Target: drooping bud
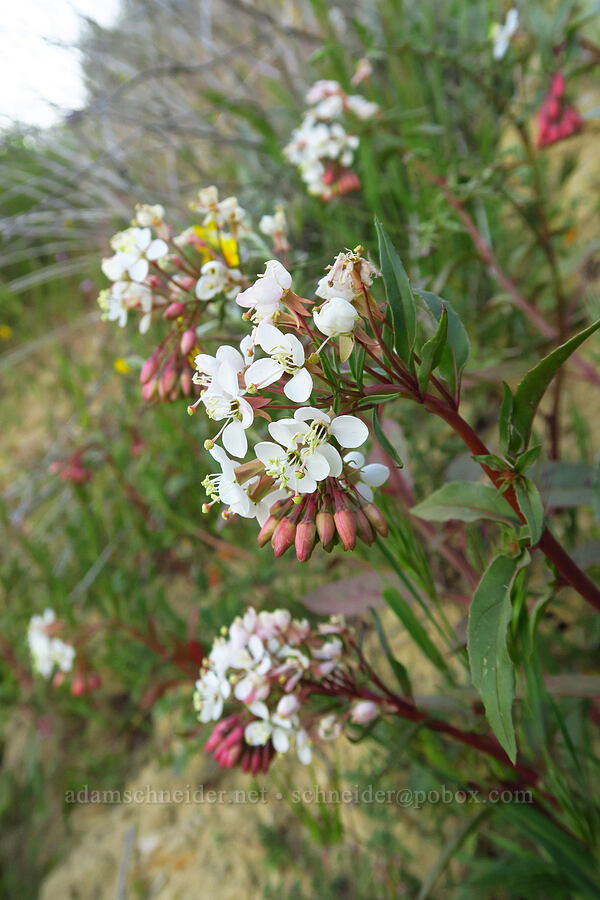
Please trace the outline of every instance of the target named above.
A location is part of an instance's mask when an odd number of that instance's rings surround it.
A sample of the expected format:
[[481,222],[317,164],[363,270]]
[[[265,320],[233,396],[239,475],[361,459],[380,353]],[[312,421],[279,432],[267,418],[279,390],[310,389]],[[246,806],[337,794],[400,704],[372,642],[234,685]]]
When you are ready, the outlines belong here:
[[340,538],[345,550],[352,550],[356,547],[357,529],[357,524],[353,512],[347,508],[337,509],[334,515],[334,520],[337,532]]
[[316,517],[316,526],[320,541],[325,546],[331,544],[335,536],[335,524],[333,516],[330,511],[320,511]]
[[175,320],[185,312],[185,306],[183,303],[176,301],[169,304],[163,313],[163,318],[167,320]]
[[176,371],[174,367],[166,368],[160,377],[158,386],[160,399],[164,399],[174,387],[177,375]]
[[52,679],[52,688],[59,688],[65,682],[66,678],[66,674],[63,670],[58,670],[54,675]]
[[271,541],[275,557],[281,557],[295,541],[296,529],[296,525],[287,518],[283,518],[278,524],[274,531]]
[[264,465],[259,459],[254,459],[235,467],[235,476],[237,483],[241,485],[260,474],[260,473],[264,471]]
[[384,516],[376,505],[370,502],[365,504],[362,511],[375,531],[383,537],[386,537],[388,533],[388,526]]
[[184,370],[181,374],[180,379],[180,383],[182,392],[184,396],[190,396],[192,389],[192,373],[188,370]]
[[143,385],[142,390],[142,396],[145,401],[148,402],[151,400],[156,390],[157,384],[157,380],[154,376],[150,381]]
[[316,527],[314,523],[302,522],[297,526],[295,538],[295,546],[297,557],[300,562],[306,562],[310,557],[315,545],[316,531]]
[[89,690],[98,690],[101,686],[101,679],[99,674],[95,672],[91,672],[87,677],[87,686]]
[[265,546],[271,539],[275,530],[279,523],[279,519],[271,514],[260,530],[257,539],[258,546],[261,547]]
[[191,351],[195,345],[196,341],[196,334],[194,329],[190,328],[183,332],[180,342],[180,348],[182,356],[187,356]]
[[357,537],[369,546],[374,542],[375,538],[372,528],[364,512],[360,509],[354,511],[357,529]]
[[151,356],[144,364],[140,373],[140,384],[145,385],[156,373],[159,366],[159,359],[155,356]]
[[70,692],[72,696],[82,696],[86,691],[86,680],[81,672],[76,672],[71,685]]

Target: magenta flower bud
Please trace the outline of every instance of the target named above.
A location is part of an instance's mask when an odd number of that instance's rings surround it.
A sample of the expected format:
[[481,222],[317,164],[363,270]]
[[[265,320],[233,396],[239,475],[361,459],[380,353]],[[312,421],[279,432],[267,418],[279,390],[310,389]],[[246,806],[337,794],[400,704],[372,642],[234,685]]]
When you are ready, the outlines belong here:
[[357,724],[366,724],[370,722],[378,716],[379,712],[377,705],[373,701],[367,700],[362,700],[355,703],[352,709],[350,717],[351,721]]
[[148,402],[152,399],[157,387],[157,380],[154,376],[150,381],[143,385],[142,390],[142,396],[145,401]]
[[318,535],[321,542],[324,546],[332,543],[335,535],[335,524],[333,516],[329,511],[320,511],[316,517],[316,526]]
[[237,720],[237,716],[229,716],[216,724],[208,740],[205,745],[205,751],[210,752],[220,744],[224,735],[226,735]]
[[59,688],[65,682],[66,678],[66,673],[59,669],[54,675],[52,679],[52,688]]
[[257,542],[259,547],[265,546],[271,539],[279,523],[279,519],[272,515],[271,514],[267,520],[261,528],[257,537]]
[[182,315],[185,310],[185,305],[180,302],[173,302],[169,304],[163,313],[163,318],[167,320],[173,320],[177,318]]
[[192,374],[190,370],[184,370],[181,374],[180,379],[180,383],[182,392],[184,396],[190,396],[192,389]]
[[174,387],[177,375],[175,368],[169,367],[162,374],[159,381],[159,392],[162,397],[167,395]]
[[377,506],[372,503],[367,503],[362,510],[374,530],[383,537],[386,537],[388,533],[388,527],[385,518]]
[[316,534],[316,528],[315,524],[308,522],[302,522],[296,527],[295,546],[297,557],[300,562],[305,562],[310,558],[315,544]]
[[271,541],[275,556],[279,558],[285,553],[294,542],[296,533],[296,525],[286,518],[280,520],[274,531]]
[[80,673],[76,673],[74,677],[71,685],[70,692],[72,696],[82,696],[86,691],[86,682],[84,676]]
[[357,529],[356,521],[352,511],[346,508],[337,510],[334,515],[334,520],[337,532],[340,538],[345,550],[352,550],[356,547]]
[[250,770],[252,758],[252,753],[246,748],[242,756],[240,766],[244,773],[248,773]]
[[162,280],[158,275],[154,274],[149,274],[146,279],[147,284],[152,288],[158,288],[162,286]]
[[360,508],[354,512],[356,521],[358,538],[369,546],[374,542],[375,538],[372,528],[364,512]]
[[100,688],[101,684],[101,679],[98,673],[92,671],[87,678],[87,686],[89,690],[96,690]]
[[141,370],[140,377],[140,384],[145,385],[156,373],[159,366],[159,361],[157,357],[151,356],[144,364]]
[[256,775],[261,768],[262,760],[262,754],[261,752],[263,748],[259,747],[254,747],[251,757],[251,771],[253,775]]
[[183,332],[180,343],[180,348],[182,356],[187,356],[191,351],[195,345],[196,341],[196,334],[194,329],[190,328]]
[[236,744],[241,742],[244,734],[244,726],[240,725],[232,729],[221,745],[222,749],[228,749],[232,747]]

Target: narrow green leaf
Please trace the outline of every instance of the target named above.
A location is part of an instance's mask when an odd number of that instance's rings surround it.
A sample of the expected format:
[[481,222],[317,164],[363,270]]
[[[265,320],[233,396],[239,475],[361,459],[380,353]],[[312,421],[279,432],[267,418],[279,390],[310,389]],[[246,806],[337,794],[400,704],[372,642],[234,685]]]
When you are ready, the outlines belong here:
[[541,450],[541,445],[537,445],[524,452],[517,459],[515,465],[515,471],[519,473],[523,473],[532,465],[537,461]]
[[544,525],[544,510],[541,498],[538,490],[534,483],[529,479],[523,476],[516,481],[515,487],[517,499],[521,512],[525,518],[528,526],[532,545],[536,545],[539,541],[541,537]]
[[557,348],[526,374],[515,393],[510,424],[509,450],[514,456],[526,449],[529,441],[534,417],[541,398],[558,370],[579,346],[600,327],[600,319],[586,329]]
[[378,412],[376,408],[374,408],[372,413],[373,429],[374,436],[381,446],[390,457],[396,461],[397,465],[401,468],[403,467],[403,463],[395,448],[384,432],[380,421]]
[[483,701],[488,721],[491,727],[510,760],[514,764],[517,752],[515,734],[512,719],[512,707],[515,690],[515,680],[514,667],[508,651],[507,632],[512,617],[511,590],[517,573],[528,560],[528,556],[513,558],[500,555],[494,560],[484,574],[475,592],[469,614],[468,637],[468,651],[473,682]]
[[499,432],[500,446],[504,454],[508,453],[510,429],[510,422],[512,414],[514,399],[510,388],[504,381],[503,385],[504,391],[500,412],[499,421]]
[[445,309],[448,318],[447,337],[445,346],[439,364],[440,375],[447,381],[451,393],[456,396],[459,392],[462,372],[469,357],[470,343],[462,321],[449,302],[433,293],[427,291],[415,290],[415,294],[420,297],[429,311],[435,318],[439,322]]
[[448,327],[448,316],[447,311],[444,307],[435,333],[431,339],[424,344],[421,350],[421,362],[418,368],[418,381],[421,392],[425,392],[430,377],[432,373],[439,365],[446,343]]
[[423,501],[412,508],[411,512],[420,518],[430,521],[444,522],[453,519],[465,522],[472,522],[482,518],[503,522],[512,525],[520,524],[518,518],[508,503],[493,486],[477,482],[448,482]]
[[391,668],[399,684],[404,695],[412,699],[412,688],[407,670],[404,665],[397,660],[393,654],[381,622],[380,618],[375,609],[371,608],[371,613],[373,617],[378,636]]
[[398,590],[392,587],[386,587],[383,592],[383,597],[402,623],[412,638],[427,658],[442,672],[447,672],[446,663],[425,629],[415,615],[411,607]]
[[375,226],[378,233],[380,261],[387,299],[392,315],[396,351],[409,368],[413,367],[412,355],[416,333],[416,313],[415,302],[408,278],[400,259],[380,221],[376,217]]
[[481,454],[479,455],[473,455],[472,458],[477,462],[485,465],[489,468],[495,471],[508,471],[510,468],[506,461],[494,454]]
[[364,371],[365,349],[364,345],[358,342],[355,342],[354,347],[349,359],[349,366],[357,386],[359,390],[362,390]]

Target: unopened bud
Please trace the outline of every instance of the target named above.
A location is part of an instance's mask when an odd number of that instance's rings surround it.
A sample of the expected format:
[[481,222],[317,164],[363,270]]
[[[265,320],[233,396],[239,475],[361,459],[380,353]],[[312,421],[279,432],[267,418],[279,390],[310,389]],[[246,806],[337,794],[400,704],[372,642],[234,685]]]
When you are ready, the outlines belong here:
[[159,380],[159,393],[161,397],[168,395],[175,385],[177,374],[175,368],[169,367],[164,371]]
[[354,512],[357,528],[357,537],[369,546],[374,542],[375,538],[372,528],[364,512],[360,509]]
[[185,305],[180,302],[173,302],[169,304],[163,313],[163,318],[167,320],[175,320],[184,313],[185,309]]
[[295,546],[297,557],[300,562],[305,562],[310,558],[315,544],[316,532],[316,527],[314,523],[306,522],[302,522],[297,526],[295,538]]
[[144,364],[140,373],[140,384],[145,385],[156,373],[159,366],[159,361],[157,357],[151,356]]
[[259,532],[257,538],[258,547],[264,547],[271,539],[275,530],[279,523],[279,519],[272,515],[271,514],[265,523],[264,523]]
[[254,459],[238,466],[234,469],[236,482],[241,485],[247,481],[255,477],[264,471],[264,465],[260,460]]
[[96,690],[100,688],[101,684],[101,679],[99,674],[95,672],[91,672],[87,678],[87,686],[89,690]]
[[350,717],[351,721],[357,724],[366,724],[372,721],[380,714],[377,706],[373,701],[367,700],[363,700],[355,703],[352,709]]
[[70,692],[72,696],[79,696],[83,695],[86,691],[86,683],[85,679],[81,673],[76,673],[74,677],[71,685]]
[[316,526],[320,541],[323,545],[327,545],[331,543],[335,535],[335,524],[333,516],[330,512],[324,511],[320,511],[316,517]]
[[190,353],[196,342],[196,334],[194,329],[190,328],[183,332],[180,343],[180,348],[182,356],[186,356]]
[[66,673],[61,670],[55,673],[52,679],[52,686],[55,688],[59,688],[65,682],[66,678]]
[[154,376],[150,381],[143,385],[142,390],[142,396],[145,401],[148,402],[151,400],[156,390],[157,384],[157,380]]
[[275,556],[280,557],[285,553],[294,542],[296,533],[296,525],[292,523],[289,519],[283,517],[280,521],[274,531],[271,541]]
[[180,383],[182,392],[184,396],[190,396],[192,389],[192,373],[188,370],[184,370],[181,374],[180,379]]
[[386,537],[388,533],[388,526],[384,516],[376,505],[370,502],[361,508],[369,522],[375,531],[383,537]]
[[356,520],[351,510],[347,509],[338,509],[334,515],[334,520],[337,531],[343,545],[346,550],[353,550],[356,544],[357,530]]

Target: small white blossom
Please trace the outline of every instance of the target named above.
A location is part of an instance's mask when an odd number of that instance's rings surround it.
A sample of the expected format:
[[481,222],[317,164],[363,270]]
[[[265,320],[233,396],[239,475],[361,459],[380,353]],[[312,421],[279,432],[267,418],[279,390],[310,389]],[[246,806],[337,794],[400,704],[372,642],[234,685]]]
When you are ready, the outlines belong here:
[[57,637],[53,637],[48,634],[48,629],[57,621],[53,609],[46,609],[42,615],[34,615],[30,620],[27,637],[34,669],[45,678],[49,678],[55,667],[64,672],[71,671],[75,657],[75,649],[71,646]]
[[359,493],[369,502],[373,500],[373,487],[379,487],[385,483],[389,477],[389,467],[379,463],[365,464],[364,454],[354,451],[344,456],[344,462],[353,468],[359,470],[360,474],[356,487]]
[[348,300],[340,297],[333,297],[322,305],[320,309],[314,311],[313,316],[316,327],[324,334],[329,337],[352,333],[359,317],[358,312]]
[[519,17],[517,8],[512,8],[508,11],[504,25],[495,22],[490,29],[491,36],[493,43],[493,55],[494,59],[499,60],[503,59],[509,47],[512,38],[518,29],[519,23]]
[[153,239],[150,227],[142,228],[132,227],[114,236],[111,242],[111,246],[116,252],[112,257],[104,259],[102,266],[102,270],[109,279],[114,282],[121,280],[127,275],[132,281],[143,282],[149,272],[149,261],[157,261],[166,256],[168,252],[168,246],[164,240],[158,238]]
[[313,384],[311,375],[304,366],[305,354],[303,345],[294,334],[285,334],[265,320],[262,320],[256,329],[255,342],[270,356],[251,363],[244,375],[246,386],[254,385],[259,390],[279,380],[284,375],[291,376],[284,386],[284,394],[294,402],[306,402],[312,392]]

